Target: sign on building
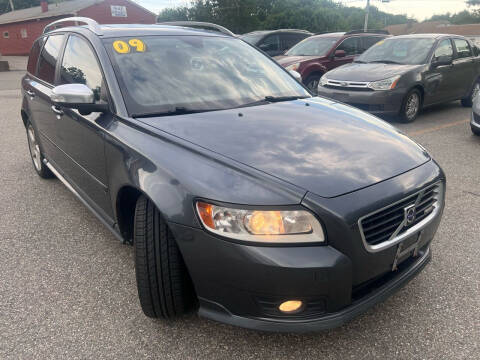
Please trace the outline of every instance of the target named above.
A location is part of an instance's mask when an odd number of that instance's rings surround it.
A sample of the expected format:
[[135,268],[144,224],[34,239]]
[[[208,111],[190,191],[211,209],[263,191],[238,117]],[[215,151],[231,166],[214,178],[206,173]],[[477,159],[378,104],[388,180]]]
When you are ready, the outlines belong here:
[[127,17],[127,10],[125,6],[121,6],[111,5],[111,13],[112,17]]

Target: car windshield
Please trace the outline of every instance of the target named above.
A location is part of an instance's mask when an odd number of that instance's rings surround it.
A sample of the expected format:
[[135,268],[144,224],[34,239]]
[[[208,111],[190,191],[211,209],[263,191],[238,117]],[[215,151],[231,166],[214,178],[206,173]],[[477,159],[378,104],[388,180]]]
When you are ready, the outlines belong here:
[[371,62],[401,64],[410,65],[423,64],[427,62],[427,57],[435,41],[433,38],[389,38],[381,41],[374,45],[355,60],[359,62],[372,63]]
[[264,37],[265,34],[261,33],[252,33],[248,34],[245,34],[239,37],[243,40],[253,45],[256,45],[259,41],[260,39]]
[[214,36],[146,36],[134,38],[105,39],[104,43],[108,51],[130,114],[183,113],[225,109],[249,105],[257,102],[311,96],[297,81],[271,59],[244,42],[235,38]]
[[290,56],[325,56],[333,46],[337,43],[340,38],[336,37],[313,37],[304,40],[293,47],[288,51],[287,51],[285,55]]

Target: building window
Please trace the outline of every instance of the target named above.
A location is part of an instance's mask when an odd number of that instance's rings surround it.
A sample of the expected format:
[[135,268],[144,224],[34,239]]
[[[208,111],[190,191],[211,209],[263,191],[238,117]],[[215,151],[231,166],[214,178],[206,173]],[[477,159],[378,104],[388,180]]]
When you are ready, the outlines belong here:
[[10,32],[6,31],[4,32],[3,33],[3,37],[7,39],[9,38],[9,33]]
[[111,13],[112,17],[127,17],[127,10],[125,6],[121,6],[111,5]]
[[21,36],[21,38],[26,38],[28,37],[27,30],[26,28],[22,28],[20,32]]

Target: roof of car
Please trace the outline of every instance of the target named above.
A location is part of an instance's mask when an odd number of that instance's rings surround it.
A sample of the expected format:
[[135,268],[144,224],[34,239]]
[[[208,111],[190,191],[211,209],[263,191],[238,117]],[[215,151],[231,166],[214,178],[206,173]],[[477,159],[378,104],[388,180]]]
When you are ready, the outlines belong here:
[[430,33],[426,33],[424,34],[411,34],[395,36],[394,38],[433,38],[435,39],[443,37],[464,37],[460,35],[448,34]]
[[306,30],[296,29],[278,29],[276,30],[262,30],[254,31],[247,33],[246,33],[242,35],[264,34],[268,34],[278,32],[288,32],[306,34],[314,34]]
[[[179,26],[163,25],[152,24],[148,25],[142,24],[109,24],[107,25],[100,25],[101,37],[104,38],[138,36],[159,35],[175,35],[179,36],[183,35],[202,36],[200,35],[209,36],[217,36],[230,37],[218,31],[207,30],[198,28],[183,27]],[[88,26],[69,26],[53,30],[50,32],[70,31],[74,31],[80,28],[86,29]]]

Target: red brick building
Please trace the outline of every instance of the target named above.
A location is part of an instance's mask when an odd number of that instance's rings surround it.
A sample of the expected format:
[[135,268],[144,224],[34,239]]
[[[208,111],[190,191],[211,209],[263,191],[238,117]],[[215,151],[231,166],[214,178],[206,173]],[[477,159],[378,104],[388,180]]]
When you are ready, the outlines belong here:
[[66,1],[55,4],[47,4],[47,1],[39,1],[40,6],[14,11],[0,15],[0,54],[5,55],[28,55],[34,40],[41,35],[45,26],[54,21],[62,18],[74,16],[90,17],[101,24],[126,23],[131,23],[152,24],[156,22],[156,15],[132,1],[128,0],[78,0]]

